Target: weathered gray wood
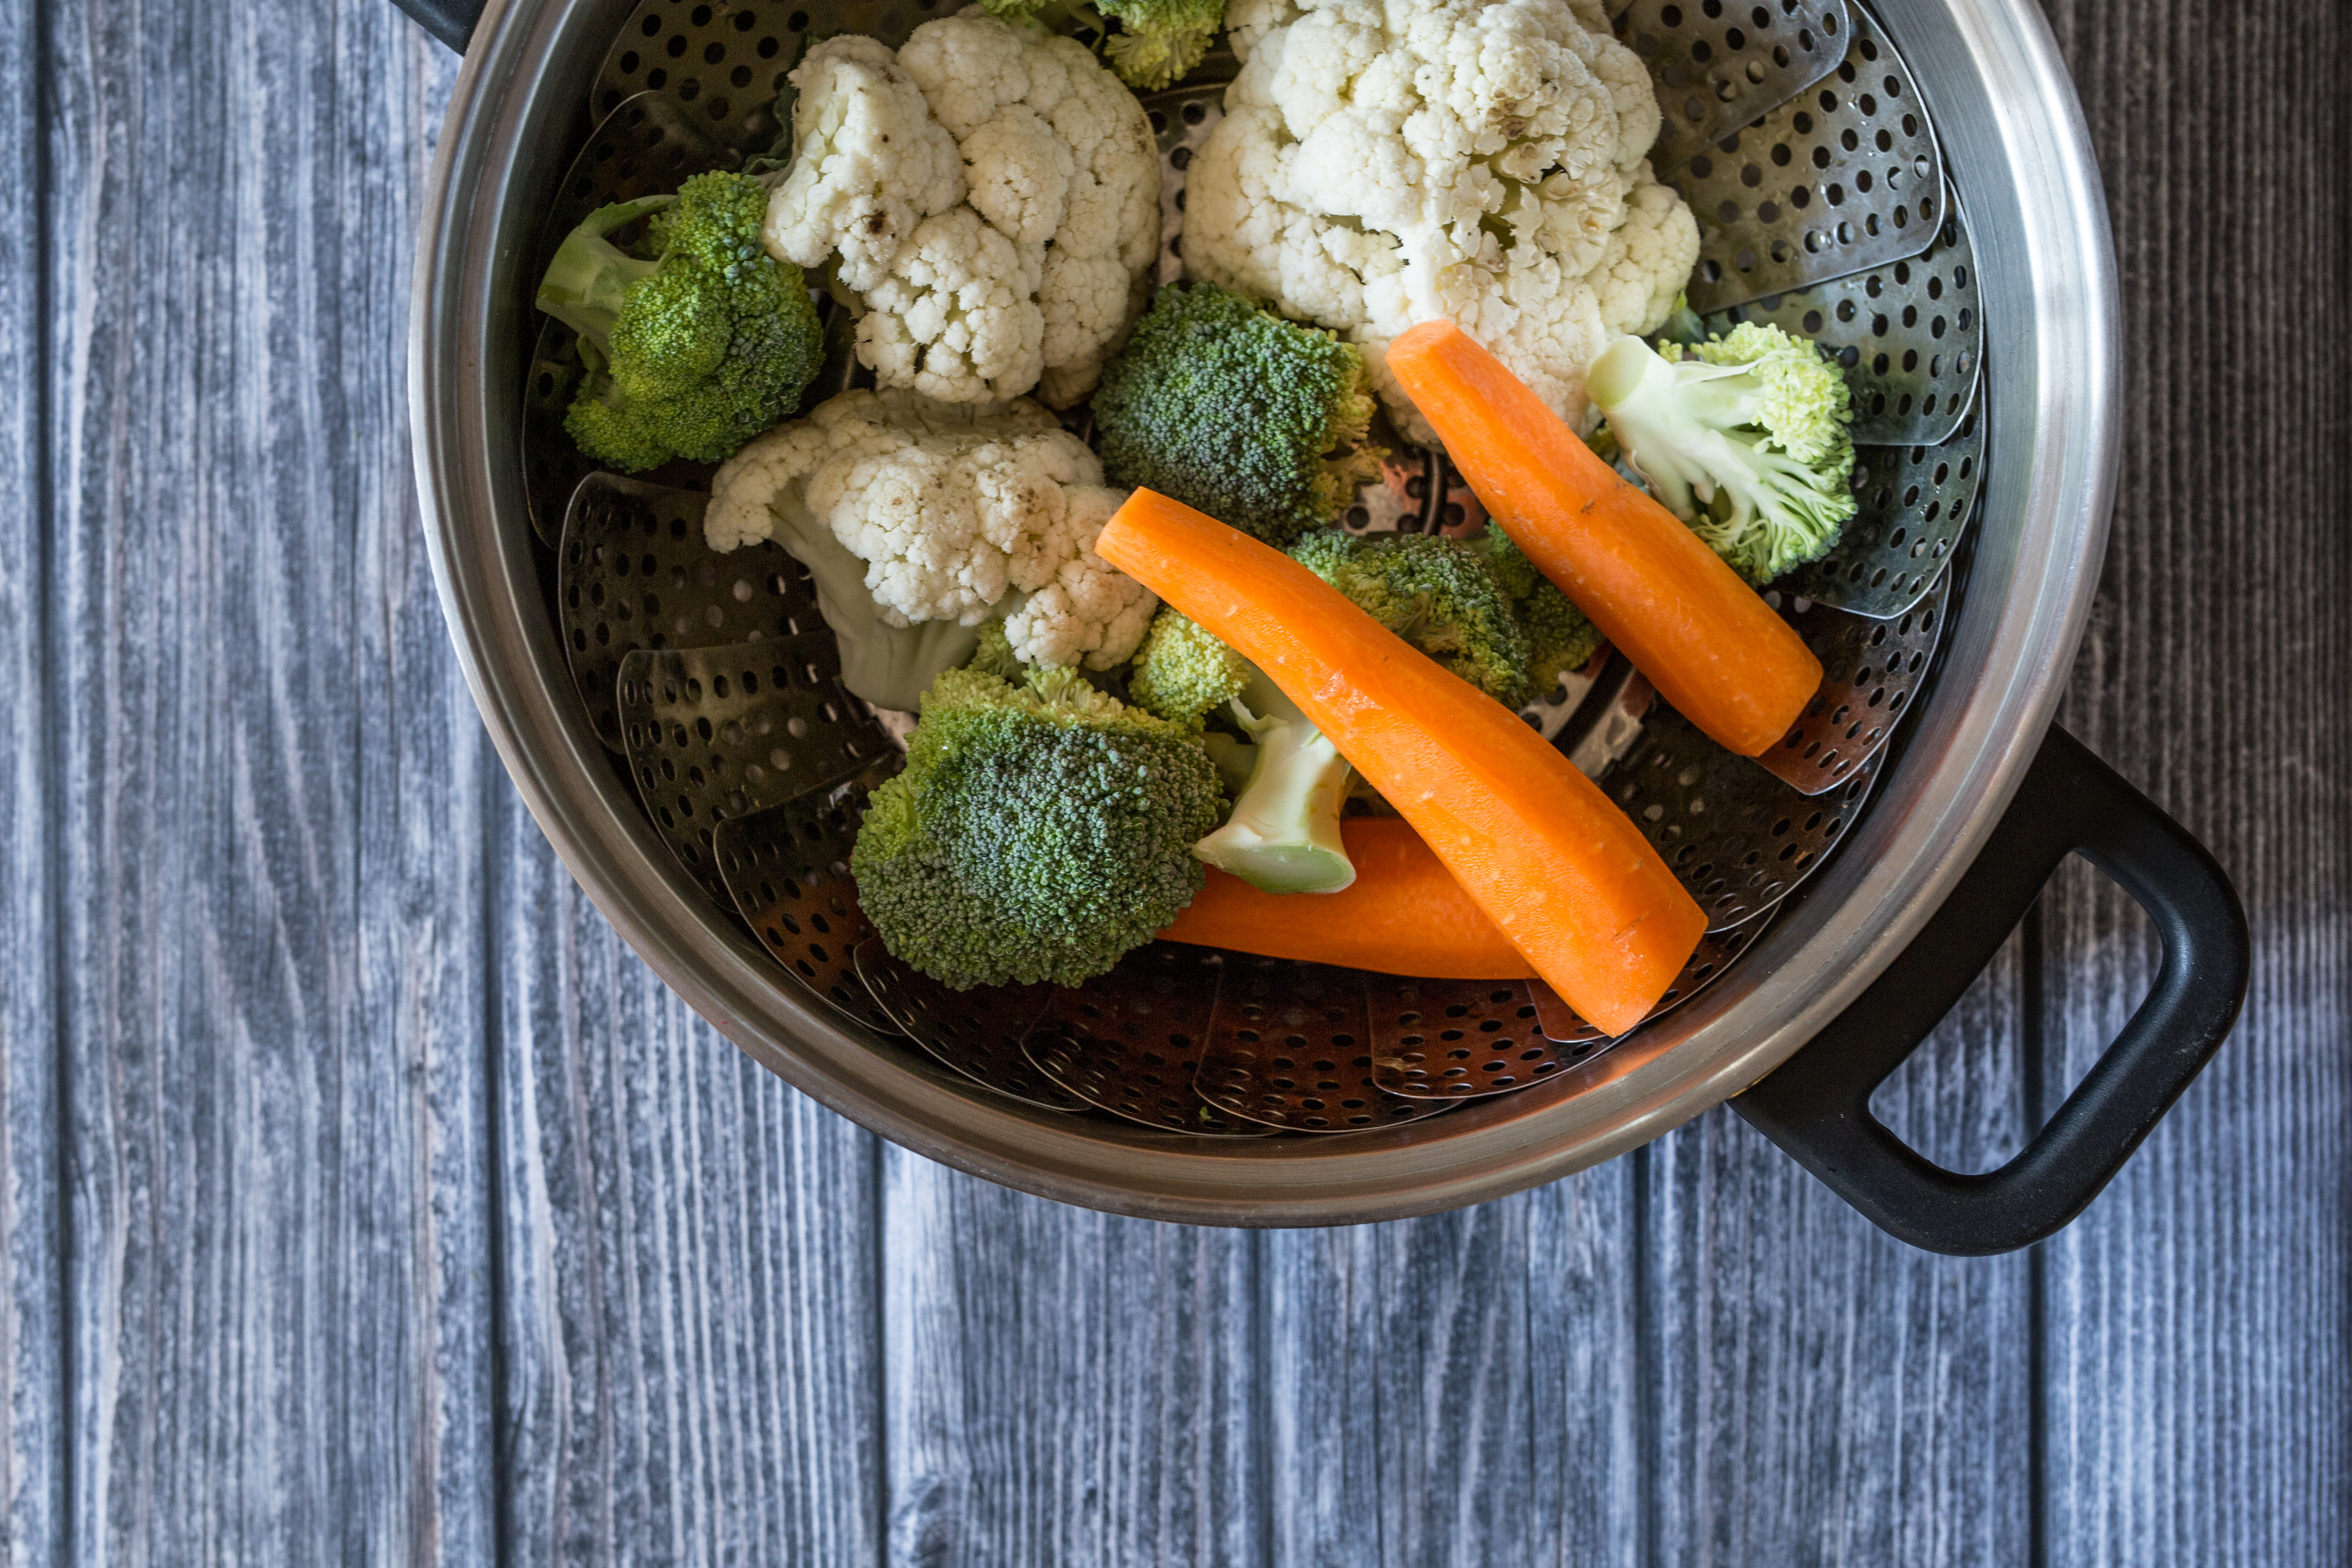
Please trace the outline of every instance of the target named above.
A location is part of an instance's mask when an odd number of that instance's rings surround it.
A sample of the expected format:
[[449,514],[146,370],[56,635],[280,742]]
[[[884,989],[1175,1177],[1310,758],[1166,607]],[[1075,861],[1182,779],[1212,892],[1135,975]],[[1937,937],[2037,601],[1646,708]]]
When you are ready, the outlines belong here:
[[1112,1568],[1142,1563],[1262,1564],[1266,1562],[1263,1391],[1254,1375],[1258,1322],[1255,1238],[1244,1232],[1198,1229],[1087,1213],[1013,1194],[892,1148],[885,1151],[884,1247],[889,1562],[937,1568],[1024,1563]]
[[[51,837],[55,795],[45,722],[12,724],[0,773],[0,1564],[26,1568],[58,1561],[64,1543],[64,1448],[57,1008]],[[29,5],[0,8],[0,658],[9,672],[9,709],[26,719],[53,710],[42,638],[47,625],[47,522],[41,458],[42,367],[40,92],[35,13]]]
[[878,1561],[882,1511],[875,1141],[761,1071],[667,991],[580,893],[518,802],[504,802],[495,891],[499,907],[498,1062],[502,1290],[499,1485],[504,1550],[514,1563],[856,1563]]
[[[2030,1299],[2027,1258],[1958,1260],[1922,1254],[1880,1233],[1728,1110],[1717,1110],[1640,1152],[1649,1220],[1647,1273],[1638,1308],[1651,1345],[1644,1403],[1655,1425],[1643,1454],[1654,1562],[1681,1563],[2016,1563],[2027,1562],[2032,1493]],[[1958,1170],[1990,1168],[2016,1148],[2022,1130],[2024,1061],[2018,1037],[2021,945],[2014,940],[1945,1024],[1879,1093],[1880,1116],[1929,1157]]]
[[1637,1419],[1640,1367],[1634,1316],[1633,1167],[1622,1161],[1531,1194],[1449,1215],[1383,1226],[1271,1235],[1266,1241],[1271,1527],[1276,1562],[1287,1564],[1632,1563],[1638,1535]]
[[[2238,1033],[2105,1195],[2047,1248],[2048,1524],[2052,1563],[2339,1563],[2352,1532],[2352,1360],[2347,1360],[2347,1199],[2352,1191],[2352,532],[2343,476],[2352,422],[2344,371],[2352,120],[2341,87],[2352,16],[2324,2],[2251,7],[2177,0],[2099,6],[2071,0],[2052,5],[2097,143],[2117,233],[2127,340],[2123,492],[2095,615],[2063,709],[2063,721],[2210,845],[2237,881],[2252,925],[2256,969]],[[2093,874],[2074,873],[2051,897],[2046,939],[2049,1102],[2078,1079],[2148,987],[2155,958],[2143,921]]]
[[26,717],[56,746],[69,1148],[70,1562],[480,1563],[491,1552],[479,816],[488,752],[447,654],[414,517],[399,342],[429,102],[446,89],[447,65],[373,0],[325,7],[278,0],[247,6],[51,6],[56,183],[44,226],[54,258],[50,437],[57,453],[49,709]]

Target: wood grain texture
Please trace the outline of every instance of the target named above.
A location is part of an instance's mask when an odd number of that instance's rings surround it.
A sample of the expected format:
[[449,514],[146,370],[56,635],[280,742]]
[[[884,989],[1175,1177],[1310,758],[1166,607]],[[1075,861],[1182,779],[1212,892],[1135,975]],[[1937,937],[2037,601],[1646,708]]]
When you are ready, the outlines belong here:
[[1134,1563],[1265,1564],[1266,1457],[1260,1446],[1255,1237],[1091,1214],[1020,1195],[891,1148],[884,1152],[884,1366],[889,1473],[887,1563],[933,1568],[1024,1563],[1110,1568]]
[[[1650,1346],[1643,1399],[1654,1424],[1643,1454],[1652,1562],[1683,1564],[1830,1563],[2014,1564],[2028,1562],[2032,1501],[2030,1279],[2026,1257],[1962,1260],[1922,1254],[1877,1230],[1729,1111],[1718,1110],[1638,1152],[1648,1223],[1641,1315]],[[2021,945],[2014,939],[1938,1030],[1880,1091],[1874,1108],[1903,1138],[1949,1169],[1988,1169],[2016,1148],[2023,1128],[2025,1058],[2018,1042]]]
[[[0,1565],[27,1568],[58,1561],[63,1550],[65,1452],[58,1005],[53,863],[55,784],[46,722],[14,723],[0,759]],[[45,169],[40,39],[33,6],[0,7],[0,645],[10,710],[27,719],[54,711],[47,649],[48,562],[42,379],[46,232],[41,225]]]
[[49,13],[57,133],[49,233],[56,279],[49,383],[58,502],[51,524],[61,887],[71,1253],[70,1560],[87,1562],[480,1563],[490,1549],[488,1273],[479,810],[488,753],[447,653],[415,522],[398,342],[427,94],[447,68],[382,6],[58,6]]
[[[2238,1032],[2105,1196],[2047,1247],[2048,1556],[2053,1564],[2340,1563],[2352,1532],[2352,1357],[2347,1357],[2347,1199],[2352,1197],[2352,535],[2341,470],[2352,443],[2352,402],[2344,376],[2352,115],[2340,87],[2352,17],[2324,0],[2252,7],[2183,0],[2094,5],[2063,0],[2051,12],[2085,103],[2116,224],[2126,321],[2125,484],[2093,621],[2061,717],[2211,847],[2236,881],[2252,921],[2256,967]],[[2156,958],[2143,921],[2095,875],[2076,871],[2047,900],[2047,1100],[2055,1104],[2148,988]]]
[[502,1373],[499,1474],[503,1560],[519,1563],[854,1563],[878,1562],[882,1511],[875,1141],[761,1071],[667,991],[582,896],[518,802],[500,809],[498,1057]]
[[1277,1563],[1315,1565],[1631,1563],[1639,1539],[1638,1415],[1642,1390],[1636,1335],[1633,1166],[1622,1161],[1533,1193],[1447,1215],[1381,1226],[1270,1235],[1266,1239],[1271,1534]]

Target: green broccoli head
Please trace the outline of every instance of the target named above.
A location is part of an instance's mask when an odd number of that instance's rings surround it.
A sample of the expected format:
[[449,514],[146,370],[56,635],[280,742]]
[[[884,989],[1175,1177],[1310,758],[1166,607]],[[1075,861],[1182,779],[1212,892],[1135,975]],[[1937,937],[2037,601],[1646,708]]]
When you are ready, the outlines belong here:
[[1225,0],[1098,0],[1101,12],[1118,22],[1121,29],[1104,45],[1115,72],[1130,86],[1141,91],[1159,90],[1171,86],[1199,65],[1223,20]]
[[[822,361],[823,331],[800,268],[770,258],[761,243],[767,187],[752,176],[715,172],[688,178],[676,195],[601,209],[566,237],[542,282],[538,303],[578,330],[591,371],[567,416],[567,428],[585,454],[618,468],[639,471],[677,457],[706,462],[722,460],[793,409]],[[646,258],[625,254],[606,237],[648,212]]]
[[1191,847],[1215,825],[1221,790],[1217,771],[1192,731],[1117,701],[1066,668],[1034,672],[1019,686],[974,668],[945,671],[925,694],[905,770],[875,792],[851,860],[862,906],[891,953],[951,987],[1040,981],[1072,986],[1108,970],[1124,952],[1149,941],[1197,895],[1205,875]]
[[1488,521],[1485,539],[1476,542],[1503,593],[1508,597],[1528,644],[1526,696],[1532,700],[1549,694],[1565,673],[1583,668],[1604,640],[1597,627],[1566,595],[1539,571],[1498,523]]
[[1525,700],[1528,684],[1529,644],[1502,583],[1480,545],[1439,535],[1397,533],[1352,536],[1334,528],[1307,534],[1292,552],[1297,559],[1419,650],[1506,705],[1516,707]]
[[1244,690],[1254,672],[1248,661],[1172,606],[1161,606],[1136,658],[1128,685],[1132,701],[1154,715],[1175,723],[1197,725],[1211,712],[1223,708]]
[[1636,338],[1619,339],[1592,363],[1586,384],[1615,439],[1660,500],[1748,580],[1759,586],[1829,552],[1857,507],[1847,485],[1853,465],[1850,397],[1842,372],[1811,343],[1773,327],[1745,323],[1690,352],[1670,343],[1666,359]]
[[1206,283],[1162,289],[1121,352],[1107,366],[1092,405],[1100,455],[1112,482],[1156,489],[1269,542],[1286,547],[1304,530],[1328,522],[1346,508],[1360,486],[1378,477],[1382,451],[1367,441],[1373,404],[1361,352],[1322,331],[1295,325],[1223,289]]

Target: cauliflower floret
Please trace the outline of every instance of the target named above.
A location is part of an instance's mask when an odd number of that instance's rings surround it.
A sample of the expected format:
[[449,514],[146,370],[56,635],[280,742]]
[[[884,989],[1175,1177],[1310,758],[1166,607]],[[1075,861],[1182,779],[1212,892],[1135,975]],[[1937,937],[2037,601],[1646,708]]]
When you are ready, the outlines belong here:
[[1227,92],[1226,113],[1188,174],[1187,270],[1342,333],[1363,346],[1384,402],[1410,437],[1428,442],[1434,435],[1385,371],[1384,347],[1411,325],[1442,316],[1458,321],[1573,424],[1588,421],[1583,370],[1615,331],[1646,331],[1660,324],[1696,258],[1696,226],[1676,195],[1657,184],[1643,159],[1659,127],[1659,112],[1641,61],[1611,36],[1592,0],[1447,0],[1410,7],[1380,0],[1234,0],[1227,21],[1246,64]]
[[904,390],[856,390],[822,403],[810,416],[758,437],[718,472],[705,519],[706,542],[721,552],[778,533],[796,509],[861,563],[873,618],[891,628],[938,621],[969,626],[1005,613],[1008,638],[1025,661],[1109,668],[1129,658],[1140,641],[1157,600],[1094,553],[1093,542],[1126,492],[1104,487],[1099,459],[1040,405],[1024,398],[999,405],[940,403]]
[[908,387],[944,402],[996,403],[1035,388],[1055,406],[1073,405],[1092,389],[1108,350],[1141,309],[1158,242],[1160,163],[1147,116],[1133,96],[1079,43],[1007,25],[975,9],[924,24],[895,55],[871,37],[840,37],[815,46],[794,71],[796,158],[772,198],[764,240],[772,253],[814,266],[837,253],[839,281],[863,297],[857,352],[885,387]]
[[1024,662],[1109,669],[1129,659],[1142,641],[1159,604],[1151,591],[1103,561],[1093,547],[1103,527],[1129,492],[1101,486],[1075,486],[1066,489],[1068,535],[1078,543],[1077,552],[1061,564],[1051,580],[1033,593],[1005,620],[1005,635],[1015,655]]

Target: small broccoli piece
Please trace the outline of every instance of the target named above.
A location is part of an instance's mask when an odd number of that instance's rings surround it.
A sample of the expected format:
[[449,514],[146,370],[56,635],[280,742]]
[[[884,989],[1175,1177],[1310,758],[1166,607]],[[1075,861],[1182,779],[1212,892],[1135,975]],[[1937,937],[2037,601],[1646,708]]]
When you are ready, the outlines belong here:
[[[589,373],[567,416],[566,427],[584,453],[618,468],[641,471],[678,456],[698,461],[720,461],[793,409],[823,360],[823,331],[800,268],[771,258],[761,243],[768,187],[752,176],[714,172],[687,179],[677,195],[601,208],[565,238],[541,283],[537,303],[577,330]],[[650,214],[645,243],[653,259],[630,256],[607,237],[626,224]]]
[[1116,74],[1137,90],[1153,91],[1171,86],[1199,65],[1223,20],[1225,0],[1098,0],[1102,13],[1118,22],[1121,31],[1108,38],[1104,47]]
[[1853,467],[1850,398],[1842,373],[1810,343],[1776,328],[1743,323],[1727,335],[1696,346],[1695,359],[1666,359],[1636,338],[1619,339],[1590,368],[1587,388],[1622,447],[1662,503],[1692,526],[1718,555],[1757,586],[1829,552],[1857,507],[1847,483]]
[[1163,288],[1123,349],[1108,365],[1092,405],[1100,454],[1113,483],[1159,490],[1266,542],[1287,547],[1302,531],[1328,521],[1345,509],[1360,485],[1378,478],[1382,451],[1367,441],[1373,404],[1361,352],[1324,331],[1297,326],[1213,284]]
[[1484,541],[1476,542],[1503,592],[1507,595],[1528,644],[1525,696],[1530,700],[1549,695],[1565,673],[1580,668],[1589,662],[1603,640],[1598,628],[1568,596],[1542,574],[1500,525],[1489,521]]
[[1172,606],[1160,607],[1137,658],[1128,685],[1132,701],[1149,711],[1170,721],[1198,725],[1207,714],[1238,697],[1255,671],[1249,662]]
[[1225,823],[1192,846],[1196,858],[1267,891],[1277,893],[1329,893],[1349,887],[1357,876],[1340,836],[1340,820],[1351,772],[1350,764],[1323,732],[1264,673],[1256,672],[1232,706],[1236,719],[1255,742],[1250,773]]
[[1020,686],[975,669],[945,671],[925,694],[905,770],[875,792],[852,856],[861,905],[891,953],[953,988],[1013,982],[1074,985],[1109,969],[1124,952],[1149,941],[1197,895],[1205,876],[1191,847],[1214,823],[1221,793],[1216,769],[1191,731],[1118,702],[1066,668],[1032,672]]
[[[1011,23],[1032,23],[1062,35],[1091,34],[1100,41],[1117,76],[1138,91],[1153,91],[1171,87],[1200,63],[1223,21],[1225,0],[1102,0],[1094,7],[1076,0],[980,0],[985,11]],[[1105,17],[1118,21],[1121,31],[1106,37]]]
[[1291,552],[1298,560],[1416,648],[1506,705],[1517,708],[1526,696],[1529,663],[1528,640],[1485,551],[1476,545],[1440,535],[1398,533],[1355,536],[1333,528],[1308,533]]

